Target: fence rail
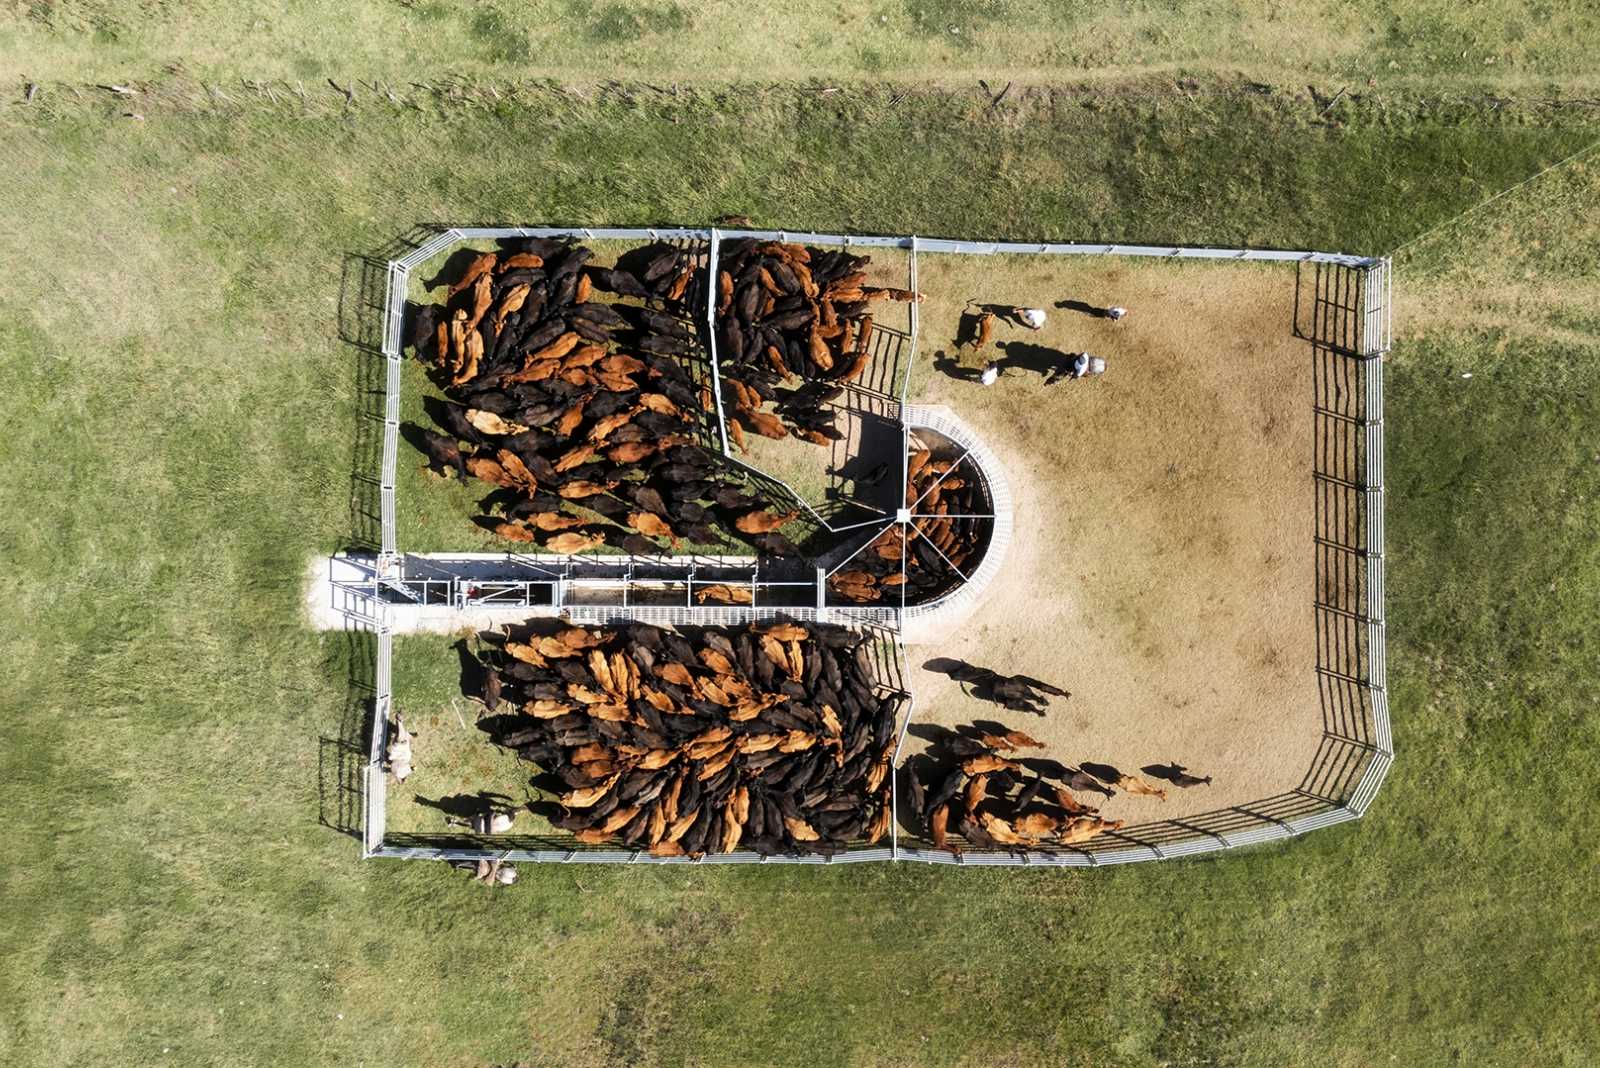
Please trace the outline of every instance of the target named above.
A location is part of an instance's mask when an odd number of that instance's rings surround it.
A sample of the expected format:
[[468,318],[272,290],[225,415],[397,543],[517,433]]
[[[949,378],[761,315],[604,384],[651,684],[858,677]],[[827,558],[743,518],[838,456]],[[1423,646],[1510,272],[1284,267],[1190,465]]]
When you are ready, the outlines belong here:
[[[1391,345],[1392,264],[1386,259],[1307,251],[1065,243],[981,242],[921,237],[703,228],[461,227],[440,230],[388,264],[382,338],[386,382],[380,472],[381,549],[370,579],[335,593],[363,603],[348,618],[377,632],[372,728],[365,766],[361,837],[364,856],[418,859],[610,863],[847,863],[906,860],[937,864],[1094,867],[1228,850],[1285,839],[1357,818],[1367,810],[1394,760],[1387,698],[1384,606],[1383,357]],[[856,247],[898,247],[910,252],[910,288],[917,289],[919,254],[1097,255],[1296,263],[1295,329],[1310,345],[1315,371],[1315,526],[1311,540],[1317,563],[1317,671],[1324,723],[1324,739],[1299,789],[1272,798],[1179,819],[1129,826],[1073,848],[952,854],[901,831],[898,810],[900,750],[914,707],[904,687],[899,627],[920,610],[827,608],[820,592],[813,606],[568,605],[572,619],[595,624],[629,619],[687,625],[737,625],[778,615],[867,626],[888,649],[902,698],[891,794],[896,808],[888,846],[856,849],[830,856],[770,857],[744,852],[693,859],[653,857],[638,851],[579,847],[545,835],[469,841],[459,835],[386,834],[383,757],[393,708],[393,601],[417,601],[417,590],[406,590],[407,562],[396,543],[395,492],[405,303],[412,269],[461,241],[565,235],[596,240],[703,241],[714,272],[722,239],[743,237]],[[975,597],[990,559],[996,568],[1010,535],[1009,492],[998,464],[990,462],[997,530],[973,583],[947,600],[947,606]],[[919,334],[918,309],[913,303],[907,355],[897,375],[903,439],[914,414],[906,405]],[[715,349],[715,285],[706,286],[709,375],[718,404],[722,401]],[[961,426],[920,411],[917,416],[970,449],[982,447]],[[466,600],[462,583],[498,581],[448,575],[417,580],[452,583],[448,597]],[[526,580],[561,590],[569,575]],[[512,584],[501,581],[491,604],[502,604]],[[818,525],[828,522],[806,505]]]

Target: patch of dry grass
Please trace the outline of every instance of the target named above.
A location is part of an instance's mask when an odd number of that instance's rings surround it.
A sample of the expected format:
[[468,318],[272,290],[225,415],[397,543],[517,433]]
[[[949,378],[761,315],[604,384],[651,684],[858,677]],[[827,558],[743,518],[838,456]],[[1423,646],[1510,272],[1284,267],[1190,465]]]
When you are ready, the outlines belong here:
[[512,752],[490,744],[487,735],[476,726],[483,706],[461,695],[459,660],[450,638],[432,635],[398,639],[394,652],[395,706],[404,718],[407,729],[416,735],[413,746],[417,771],[403,783],[388,782],[386,831],[422,833],[464,833],[445,823],[445,811],[430,802],[449,804],[449,799],[487,792],[504,796],[506,808],[519,808],[517,832],[530,833],[537,828],[525,805],[541,796],[529,783],[536,769],[519,761]]
[[50,4],[15,4],[0,19],[0,66],[37,78],[111,83],[173,64],[225,83],[235,74],[302,82],[312,93],[329,93],[323,79],[385,78],[397,86],[451,75],[589,79],[595,71],[625,72],[656,82],[716,80],[750,75],[781,80],[893,78],[964,84],[984,77],[996,94],[1010,79],[1025,83],[1061,78],[1118,79],[1142,72],[1235,74],[1299,85],[1308,77],[1338,84],[1419,82],[1510,87],[1593,81],[1587,46],[1600,31],[1594,12],[1582,5],[1536,8],[1517,0],[1494,0],[1465,9],[1437,0],[1394,7],[1364,0],[1333,6],[1302,0],[1241,0],[1188,7],[1128,1],[1111,4],[1041,0],[900,0],[845,7],[816,0],[754,7],[729,0],[541,0],[453,5],[434,0],[403,4],[312,2],[281,10],[223,4],[115,4],[100,0],[60,0]]
[[1592,209],[1600,193],[1600,152],[1592,149],[1576,160],[1530,181],[1503,199],[1447,223],[1398,251],[1395,264],[1401,283],[1394,313],[1396,334],[1415,340],[1466,332],[1487,338],[1479,360],[1466,353],[1451,368],[1459,373],[1471,372],[1499,362],[1520,345],[1552,347],[1583,355],[1586,362],[1600,361],[1600,278],[1593,269],[1592,249],[1600,246],[1600,218]]

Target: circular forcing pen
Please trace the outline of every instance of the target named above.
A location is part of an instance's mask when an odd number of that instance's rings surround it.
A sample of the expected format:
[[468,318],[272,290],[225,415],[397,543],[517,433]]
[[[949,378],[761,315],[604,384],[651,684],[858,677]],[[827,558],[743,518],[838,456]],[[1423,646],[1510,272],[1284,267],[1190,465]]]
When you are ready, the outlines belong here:
[[999,557],[988,561],[998,519],[990,475],[981,463],[979,453],[934,426],[907,424],[906,496],[893,521],[829,578],[829,590],[844,603],[898,602],[904,607],[930,608],[947,600],[980,576],[990,574],[999,566]]

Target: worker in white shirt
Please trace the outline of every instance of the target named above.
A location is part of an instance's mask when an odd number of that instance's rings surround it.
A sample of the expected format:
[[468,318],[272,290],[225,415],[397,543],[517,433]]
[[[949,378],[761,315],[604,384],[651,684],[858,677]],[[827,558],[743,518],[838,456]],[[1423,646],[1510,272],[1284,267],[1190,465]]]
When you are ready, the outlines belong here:
[[1128,310],[1124,307],[1118,306],[1111,306],[1106,309],[1105,313],[1105,317],[1114,322],[1118,322],[1126,316]]
[[1046,312],[1042,309],[1037,308],[1015,307],[1012,310],[1012,316],[1019,324],[1036,331],[1042,329],[1046,320]]
[[991,361],[985,365],[980,376],[980,383],[985,386],[993,385],[999,376],[999,368],[996,362]]

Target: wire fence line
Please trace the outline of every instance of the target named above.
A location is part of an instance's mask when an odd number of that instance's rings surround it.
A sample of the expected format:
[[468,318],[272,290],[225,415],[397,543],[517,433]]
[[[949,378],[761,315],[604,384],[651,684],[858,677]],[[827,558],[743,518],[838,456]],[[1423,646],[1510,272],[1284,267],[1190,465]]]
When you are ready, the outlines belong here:
[[[1390,259],[1280,250],[964,241],[931,238],[706,228],[463,227],[440,230],[388,264],[382,336],[385,382],[380,478],[381,547],[369,581],[341,592],[350,602],[349,620],[376,633],[370,745],[367,749],[360,834],[364,856],[418,859],[612,863],[813,863],[888,861],[984,865],[1092,867],[1213,852],[1280,840],[1357,818],[1368,808],[1394,759],[1387,698],[1384,617],[1383,357],[1391,345],[1392,265]],[[406,301],[412,270],[460,241],[547,236],[608,240],[676,240],[705,242],[713,272],[723,238],[743,237],[855,247],[895,247],[909,251],[910,289],[916,290],[919,253],[1143,256],[1182,259],[1293,262],[1297,265],[1295,331],[1310,342],[1317,369],[1316,513],[1318,672],[1324,721],[1324,741],[1299,788],[1261,801],[1184,818],[1131,826],[1071,848],[952,854],[902,829],[898,811],[900,753],[914,704],[899,670],[899,728],[890,772],[893,815],[888,846],[847,850],[834,855],[764,857],[747,851],[698,859],[655,857],[639,851],[580,847],[562,835],[502,836],[475,842],[461,836],[386,833],[384,756],[394,711],[392,671],[394,611],[420,602],[397,543],[395,493]],[[846,623],[869,630],[902,666],[901,628],[909,619],[928,619],[940,606],[864,609],[829,606],[819,591],[814,604],[743,606],[567,604],[566,611],[576,622],[605,623],[627,619],[685,625],[739,625],[775,616]],[[913,302],[908,355],[899,371],[903,481],[911,423],[922,421],[978,455],[989,485],[997,527],[983,564],[941,604],[950,611],[971,603],[999,565],[1011,535],[1010,494],[1001,467],[965,426],[946,413],[911,409],[907,404],[920,324]],[[708,367],[717,403],[722,399],[715,359],[715,284],[707,284]],[[466,600],[466,576],[446,576],[452,585],[448,597]],[[1302,331],[1301,271],[1312,270]],[[551,580],[555,591],[575,589],[568,574]]]
[[1453,229],[1493,204],[1555,171],[1563,168],[1600,149],[1600,139],[1596,139],[1564,158],[1471,206],[1418,235],[1393,248],[1386,254],[1385,259],[1391,261],[1402,252]]

